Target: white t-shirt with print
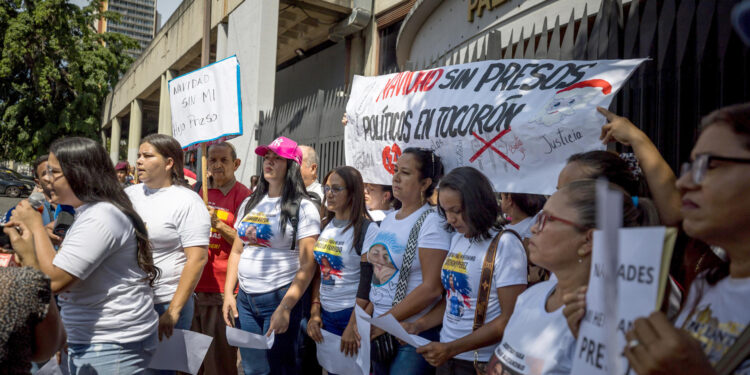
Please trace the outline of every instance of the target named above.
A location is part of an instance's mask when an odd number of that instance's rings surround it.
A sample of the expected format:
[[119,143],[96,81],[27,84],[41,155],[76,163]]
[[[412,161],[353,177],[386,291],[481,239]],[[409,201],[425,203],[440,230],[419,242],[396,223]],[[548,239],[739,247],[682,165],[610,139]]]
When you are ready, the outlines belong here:
[[[334,219],[325,227],[318,238],[314,250],[315,261],[319,264],[321,277],[320,290],[320,297],[321,307],[330,313],[350,308],[354,306],[360,279],[360,266],[361,256],[357,254],[354,242],[354,227],[344,230],[350,221],[342,221]],[[363,249],[368,248],[375,238],[378,232],[378,225],[371,222],[364,237]]]
[[497,360],[503,366],[504,370],[503,374],[566,375],[571,373],[576,341],[569,329],[561,307],[552,312],[547,312],[545,306],[547,300],[556,287],[557,281],[546,281],[535,285],[527,290],[519,296],[513,313],[505,329],[502,342],[495,349],[494,357],[490,363],[490,368],[494,368]]
[[[380,316],[391,309],[396,290],[405,251],[411,229],[423,212],[431,208],[426,204],[405,218],[400,220],[396,219],[397,211],[387,215],[385,219],[381,222],[378,234],[368,250],[368,261],[373,264],[373,280],[370,295],[370,300],[374,306],[373,316]],[[436,212],[432,212],[425,219],[419,233],[417,248],[437,249],[446,251],[450,248],[451,236],[444,228],[445,222]],[[418,250],[411,267],[407,281],[407,294],[412,292],[416,287],[422,284],[422,273]],[[436,300],[419,313],[407,319],[407,321],[414,321],[429,311],[440,298]]]
[[[492,238],[473,243],[461,233],[456,233],[453,237],[450,250],[441,270],[441,280],[446,291],[446,305],[440,337],[440,342],[451,342],[466,336],[472,333],[483,262],[490,245],[497,232],[491,231]],[[527,264],[525,251],[519,239],[511,233],[506,233],[499,239],[485,318],[485,322],[489,322],[501,315],[502,312],[497,293],[498,288],[514,285],[527,285]],[[478,349],[479,361],[487,362],[491,356],[495,345]],[[473,351],[458,354],[456,358],[469,361],[474,361]]]
[[129,343],[144,341],[157,330],[158,316],[153,306],[153,293],[146,278],[146,273],[138,266],[136,236],[131,220],[112,204],[101,202],[76,207],[75,219],[53,260],[54,265],[77,278],[66,291],[59,294],[62,321],[65,327],[69,343],[83,344],[90,343]]
[[504,225],[505,228],[513,230],[519,234],[522,239],[531,238],[532,234],[531,232],[531,228],[536,221],[536,216],[532,216],[524,219],[516,224],[508,224]]
[[[735,278],[727,277],[712,286],[707,283],[702,274],[696,280],[691,287],[686,304],[675,323],[676,327],[684,329],[700,342],[706,354],[712,365],[717,363],[733,344],[750,322],[750,278]],[[750,375],[750,359],[746,359],[733,374],[738,375]],[[700,293],[700,302],[695,303]]]
[[[266,195],[249,213],[245,215],[245,208],[251,197],[247,198],[240,206],[237,217],[243,218],[235,222],[235,229],[244,243],[244,247],[239,264],[239,284],[244,292],[253,294],[270,292],[290,284],[299,268],[299,250],[296,245],[294,251],[290,250],[292,246],[293,226],[289,221],[285,227],[285,231],[281,234],[280,215],[280,197],[271,198]],[[309,199],[302,199],[299,210],[297,236],[298,240],[313,236],[317,236],[320,232],[320,217],[317,207]],[[248,243],[254,230],[257,242],[252,244]]]
[[176,292],[179,281],[187,259],[183,248],[199,246],[208,246],[211,226],[210,216],[205,205],[199,195],[193,191],[182,186],[174,185],[165,188],[151,189],[144,184],[138,184],[125,189],[136,211],[141,217],[145,223],[152,246],[154,264],[162,271],[154,286],[154,303],[158,304],[170,302]]

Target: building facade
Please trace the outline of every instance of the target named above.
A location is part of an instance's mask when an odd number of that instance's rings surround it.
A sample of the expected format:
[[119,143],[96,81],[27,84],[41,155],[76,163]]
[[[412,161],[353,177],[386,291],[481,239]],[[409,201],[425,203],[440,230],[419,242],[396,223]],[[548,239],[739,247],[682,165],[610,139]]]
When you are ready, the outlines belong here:
[[101,20],[97,28],[100,33],[105,32],[113,32],[122,34],[130,37],[137,41],[140,47],[137,49],[128,51],[129,54],[136,58],[148,47],[157,31],[160,23],[159,16],[156,10],[156,0],[107,0],[103,2],[103,9],[121,14],[119,22],[114,22]]
[[[477,61],[513,58],[575,60],[649,58],[617,96],[611,108],[643,128],[674,169],[688,159],[701,117],[724,105],[750,101],[750,49],[741,43],[728,21],[732,7],[739,1],[657,0],[315,0],[283,1],[211,0],[211,62],[237,54],[241,68],[242,111],[246,134],[232,141],[243,161],[237,176],[245,183],[260,170],[253,151],[257,144],[266,144],[280,134],[317,148],[321,159],[320,174],[344,163],[342,117],[348,97],[348,86],[353,75],[376,75]],[[102,118],[103,137],[111,137],[113,146],[127,133],[129,157],[134,162],[140,137],[153,132],[171,133],[171,117],[166,86],[170,79],[200,67],[201,18],[203,14],[203,0],[185,0],[107,99]]]

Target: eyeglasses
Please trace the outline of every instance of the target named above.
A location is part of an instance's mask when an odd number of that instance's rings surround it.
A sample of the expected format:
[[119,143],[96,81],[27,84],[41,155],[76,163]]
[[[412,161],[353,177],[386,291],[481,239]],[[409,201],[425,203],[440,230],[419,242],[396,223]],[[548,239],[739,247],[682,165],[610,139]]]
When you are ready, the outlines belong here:
[[537,224],[538,233],[542,231],[548,221],[556,221],[564,223],[574,227],[581,231],[585,231],[590,229],[584,226],[562,218],[549,214],[542,210],[537,217],[536,226]]
[[54,169],[48,164],[46,168],[47,174],[53,180],[58,178],[58,177],[62,175],[62,171],[58,169]]
[[750,164],[750,159],[735,158],[718,156],[707,154],[699,154],[693,162],[682,163],[680,176],[685,176],[686,174],[691,173],[692,181],[695,185],[700,185],[705,178],[708,169],[712,161],[720,161],[745,164]]
[[329,194],[327,193],[332,192],[332,194],[337,195],[342,191],[346,190],[346,188],[345,187],[337,186],[323,186],[324,194]]

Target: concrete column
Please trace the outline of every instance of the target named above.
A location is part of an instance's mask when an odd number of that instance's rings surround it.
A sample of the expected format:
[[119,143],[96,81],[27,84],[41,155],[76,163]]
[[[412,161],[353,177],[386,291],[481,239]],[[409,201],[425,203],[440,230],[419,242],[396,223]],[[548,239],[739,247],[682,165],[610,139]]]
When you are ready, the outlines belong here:
[[100,131],[100,136],[102,143],[103,147],[106,149],[107,145],[107,136],[106,132],[104,128],[103,127]]
[[242,163],[235,176],[244,184],[249,184],[251,175],[257,174],[256,167],[257,160],[254,150],[257,145],[254,134],[259,122],[259,115],[260,111],[268,112],[272,109],[273,105],[276,71],[276,56],[279,6],[279,1],[244,1],[229,14],[228,35],[226,56],[237,55],[241,68],[241,99],[243,122],[243,135],[230,141],[236,146],[238,157],[242,159]]
[[229,23],[219,23],[217,26],[217,32],[216,55],[216,61],[218,61],[228,57],[227,50]]
[[128,161],[131,165],[135,165],[137,157],[142,131],[143,109],[142,101],[139,99],[135,99],[131,104],[129,129],[128,146]]
[[121,134],[121,123],[119,117],[114,117],[111,121],[110,147],[110,157],[114,165],[119,162],[119,158]]
[[172,136],[172,127],[171,110],[168,85],[168,82],[176,76],[176,71],[172,70],[168,70],[161,75],[160,99],[159,108],[159,112],[158,133]]

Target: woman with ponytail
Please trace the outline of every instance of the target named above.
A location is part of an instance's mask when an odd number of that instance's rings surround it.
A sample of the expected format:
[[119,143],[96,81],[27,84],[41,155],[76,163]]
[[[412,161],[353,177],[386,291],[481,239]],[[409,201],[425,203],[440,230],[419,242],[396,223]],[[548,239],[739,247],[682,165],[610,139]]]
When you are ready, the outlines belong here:
[[124,189],[135,209],[148,226],[150,240],[153,246],[154,262],[161,270],[161,274],[154,284],[154,307],[160,316],[158,332],[160,341],[163,337],[170,337],[174,328],[183,329],[190,329],[194,308],[192,295],[208,257],[207,253],[210,233],[210,216],[200,197],[194,192],[185,186],[183,173],[184,159],[183,152],[178,142],[170,136],[159,134],[146,136],[141,142],[136,163],[138,178],[141,183]]
[[158,317],[153,308],[153,300],[150,288],[158,274],[158,269],[154,266],[145,224],[135,210],[118,182],[114,168],[106,151],[98,142],[84,138],[73,137],[57,140],[51,145],[48,163],[48,174],[43,177],[52,191],[53,203],[74,206],[77,217],[67,233],[57,254],[43,225],[41,216],[26,200],[20,203],[5,230],[13,230],[17,227],[33,235],[33,251],[20,255],[26,264],[39,269],[50,278],[52,292],[58,294],[62,318],[68,337],[69,370],[71,374],[88,373],[110,374],[117,373],[142,374],[156,351]]

